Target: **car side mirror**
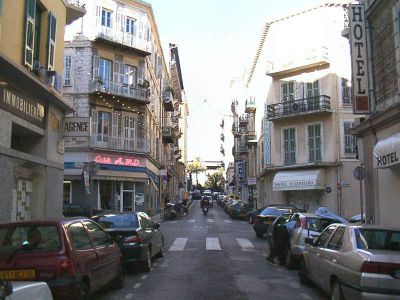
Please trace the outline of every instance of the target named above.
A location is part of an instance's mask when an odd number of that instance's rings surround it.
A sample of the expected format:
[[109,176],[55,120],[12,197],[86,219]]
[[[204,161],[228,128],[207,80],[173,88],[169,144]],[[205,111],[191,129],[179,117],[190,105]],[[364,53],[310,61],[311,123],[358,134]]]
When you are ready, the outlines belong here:
[[313,238],[306,237],[305,240],[305,244],[312,245],[314,245],[314,241]]
[[0,280],[0,299],[3,299],[8,296],[12,294],[13,292],[13,288],[11,282],[7,281]]

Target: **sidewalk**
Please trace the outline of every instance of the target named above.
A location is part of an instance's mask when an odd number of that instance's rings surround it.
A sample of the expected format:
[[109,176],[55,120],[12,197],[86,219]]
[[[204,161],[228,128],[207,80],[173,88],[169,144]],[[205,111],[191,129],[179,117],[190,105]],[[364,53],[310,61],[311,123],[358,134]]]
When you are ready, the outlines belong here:
[[[163,213],[158,213],[160,214],[157,214],[151,217],[153,221],[157,223],[161,223],[161,222],[165,221],[165,219],[163,215]],[[189,212],[191,208],[192,208],[194,204],[194,200],[189,200],[188,203],[188,208],[187,212]],[[186,215],[181,216],[183,217]]]

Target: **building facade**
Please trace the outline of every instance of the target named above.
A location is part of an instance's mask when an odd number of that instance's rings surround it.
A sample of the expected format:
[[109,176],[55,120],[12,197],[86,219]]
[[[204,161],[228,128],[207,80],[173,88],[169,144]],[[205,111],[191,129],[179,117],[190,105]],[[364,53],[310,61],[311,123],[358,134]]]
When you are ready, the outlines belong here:
[[[347,217],[360,213],[359,183],[353,176],[353,169],[360,164],[356,157],[356,139],[349,133],[354,124],[350,93],[350,55],[348,43],[341,35],[345,1],[341,3],[334,2],[322,5],[283,17],[266,23],[252,66],[249,70],[246,86],[248,93],[259,99],[266,99],[265,104],[257,102],[257,111],[264,112],[263,119],[256,119],[255,131],[261,130],[257,136],[259,142],[254,147],[245,149],[249,154],[249,162],[248,173],[257,172],[257,207],[270,203],[288,203],[310,212],[314,211],[320,206],[326,206],[329,210]],[[249,134],[252,130],[251,126],[245,128]],[[290,39],[281,39],[287,35]],[[252,144],[249,138],[248,147]],[[251,166],[254,161],[257,165]]]
[[0,222],[8,222],[62,216],[63,159],[64,153],[62,137],[62,123],[65,113],[72,111],[72,105],[61,96],[61,79],[63,71],[64,29],[66,25],[85,13],[85,9],[61,0],[34,0],[18,1],[6,0],[0,2],[0,127],[1,131],[0,146],[0,201],[1,205]]
[[[151,6],[145,2],[129,0],[123,1],[98,0],[84,2],[88,12],[85,16],[67,27],[65,54],[64,96],[74,104],[75,112],[67,118],[68,124],[64,134],[66,142],[64,196],[66,202],[85,204],[93,208],[116,211],[146,211],[151,214],[159,213],[165,197],[173,197],[178,191],[178,170],[174,151],[179,137],[178,100],[169,75],[168,62],[164,57],[159,35]],[[87,177],[92,177],[92,185]]]
[[[359,140],[359,149],[361,162],[365,168],[365,208],[366,222],[394,226],[400,226],[397,212],[400,210],[399,188],[400,176],[399,162],[400,154],[400,103],[399,92],[400,52],[399,47],[400,1],[359,1],[359,5],[348,6],[350,29],[347,23],[343,35],[349,37],[351,46],[356,42],[362,43],[367,52],[358,56],[357,50],[352,51],[352,62],[356,63],[361,57],[361,62],[364,72],[353,71],[353,86],[358,87],[353,95],[355,111],[361,108],[365,109],[366,116],[360,118],[358,124],[352,131]],[[360,35],[353,32],[354,25],[364,33],[365,39],[359,41]],[[366,83],[362,86],[358,83]],[[365,103],[364,107],[359,105]],[[365,91],[364,95],[360,92]]]

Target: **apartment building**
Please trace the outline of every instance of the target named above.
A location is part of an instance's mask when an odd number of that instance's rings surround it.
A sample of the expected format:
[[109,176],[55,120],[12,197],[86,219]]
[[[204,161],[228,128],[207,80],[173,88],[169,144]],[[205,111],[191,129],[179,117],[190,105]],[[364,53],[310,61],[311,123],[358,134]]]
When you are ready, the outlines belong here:
[[[350,94],[350,53],[348,42],[341,35],[344,19],[344,6],[346,2],[341,3],[335,2],[324,4],[268,22],[266,22],[254,60],[249,72],[246,84],[248,91],[258,99],[267,99],[264,111],[264,120],[256,120],[256,127],[261,129],[257,145],[257,157],[248,160],[258,163],[254,168],[257,172],[257,205],[261,206],[270,203],[288,203],[310,212],[314,211],[320,206],[325,206],[332,211],[348,217],[360,213],[359,182],[353,178],[353,169],[360,164],[356,156],[356,139],[350,135],[350,128],[354,126],[354,118]],[[263,110],[261,102],[257,106],[259,112]],[[264,83],[260,84],[262,75]]]
[[[352,50],[351,60],[353,65],[360,64],[361,70],[353,68],[352,81],[355,88],[353,95],[355,111],[365,114],[365,118],[360,118],[358,124],[352,131],[359,140],[360,159],[365,169],[365,213],[367,222],[392,226],[400,226],[398,215],[400,208],[400,174],[399,169],[400,147],[400,103],[399,92],[400,52],[399,47],[400,1],[361,1],[356,5],[349,5],[348,10],[350,26],[347,22],[342,35],[349,37]],[[362,51],[358,52],[356,42],[363,46]]]
[[[64,96],[73,103],[75,111],[67,120],[64,136],[66,142],[64,196],[66,202],[85,204],[98,209],[118,211],[147,211],[154,214],[160,211],[161,201],[168,194],[170,198],[177,193],[178,187],[177,172],[173,167],[176,161],[174,151],[179,135],[179,120],[176,115],[179,107],[177,89],[172,87],[168,69],[168,62],[164,57],[151,5],[142,1],[128,0],[122,1],[100,0],[83,1],[88,12],[85,16],[67,27],[64,66]],[[87,175],[92,175],[92,185],[89,184]]]
[[2,209],[0,211],[0,222],[7,222],[61,216],[62,212],[63,162],[64,151],[61,126],[65,113],[72,111],[72,104],[61,96],[61,79],[63,71],[64,27],[86,12],[83,8],[74,5],[71,1],[55,0],[28,0],[24,1],[2,0],[0,4],[0,145],[0,201]]

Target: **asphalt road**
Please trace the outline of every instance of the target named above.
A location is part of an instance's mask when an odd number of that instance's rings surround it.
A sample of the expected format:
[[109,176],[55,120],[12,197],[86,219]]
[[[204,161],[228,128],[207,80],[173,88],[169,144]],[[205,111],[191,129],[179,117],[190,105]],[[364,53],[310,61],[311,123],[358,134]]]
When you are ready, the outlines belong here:
[[296,271],[289,271],[285,267],[271,265],[264,260],[268,253],[267,241],[256,237],[251,225],[243,221],[229,218],[222,208],[215,204],[209,211],[209,215],[203,215],[197,200],[186,216],[178,220],[162,222],[160,228],[164,235],[166,254],[164,258],[154,260],[153,269],[147,274],[132,266],[126,275],[124,288],[120,290],[105,289],[93,295],[92,299],[175,299],[188,299],[192,300],[203,299],[227,299],[231,300],[260,299],[298,299],[302,300],[321,299],[328,299],[317,288],[300,285]]

